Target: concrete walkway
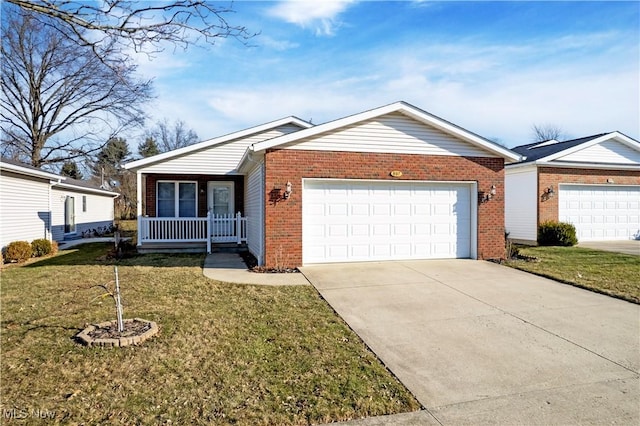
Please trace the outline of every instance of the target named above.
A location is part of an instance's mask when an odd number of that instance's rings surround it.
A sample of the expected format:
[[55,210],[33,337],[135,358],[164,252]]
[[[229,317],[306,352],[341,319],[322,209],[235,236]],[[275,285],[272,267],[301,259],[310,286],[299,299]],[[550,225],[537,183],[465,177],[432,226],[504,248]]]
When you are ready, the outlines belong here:
[[307,266],[300,269],[326,300],[418,399],[427,411],[346,423],[352,425],[403,424],[483,425],[546,424],[640,424],[640,306],[559,283],[488,262],[467,260],[436,260]]
[[578,246],[581,247],[620,253],[640,256],[640,240],[625,240],[621,241],[596,241],[579,243]]
[[219,281],[232,283],[275,286],[286,285],[309,285],[309,282],[303,274],[299,273],[260,273],[250,272],[240,255],[235,253],[214,253],[206,256],[204,264],[203,273],[206,277]]

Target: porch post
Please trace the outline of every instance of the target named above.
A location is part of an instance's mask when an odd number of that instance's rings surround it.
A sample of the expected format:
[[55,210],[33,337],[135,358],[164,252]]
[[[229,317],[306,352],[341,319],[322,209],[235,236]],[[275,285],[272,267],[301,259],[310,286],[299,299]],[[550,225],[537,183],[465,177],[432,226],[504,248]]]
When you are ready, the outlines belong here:
[[143,236],[142,231],[143,233],[142,226],[142,199],[144,195],[142,191],[142,177],[141,172],[139,169],[136,173],[137,186],[136,190],[137,192],[137,207],[136,205],[137,211],[137,231],[138,237],[137,246],[141,246],[142,236]]
[[206,227],[207,231],[206,241],[207,245],[207,253],[211,255],[211,238],[212,240],[211,234],[212,236],[211,227],[211,221],[212,223],[211,217],[211,213],[209,210],[207,213],[207,223]]
[[241,213],[237,211],[236,218],[236,230],[237,244],[241,244],[242,240],[242,234],[241,236],[242,230],[241,217]]

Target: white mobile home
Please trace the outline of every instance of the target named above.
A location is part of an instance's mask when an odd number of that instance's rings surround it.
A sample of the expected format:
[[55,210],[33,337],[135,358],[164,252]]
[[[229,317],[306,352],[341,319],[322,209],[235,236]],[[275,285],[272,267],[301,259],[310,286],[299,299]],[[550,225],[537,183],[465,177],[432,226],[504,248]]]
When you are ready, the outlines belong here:
[[2,159],[0,163],[0,246],[2,250],[10,242],[19,240],[30,241],[43,238],[59,242],[80,237],[88,230],[107,227],[113,224],[114,212],[114,199],[119,194],[93,186],[87,182],[71,179],[8,160]]

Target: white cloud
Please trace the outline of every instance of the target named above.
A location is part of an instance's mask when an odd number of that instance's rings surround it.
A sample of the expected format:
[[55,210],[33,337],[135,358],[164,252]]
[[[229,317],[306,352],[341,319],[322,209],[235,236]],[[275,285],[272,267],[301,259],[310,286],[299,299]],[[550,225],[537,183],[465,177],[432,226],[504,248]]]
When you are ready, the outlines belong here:
[[292,49],[298,48],[300,46],[299,43],[285,40],[278,40],[268,36],[261,35],[253,42],[257,45],[262,46],[277,51],[286,51]]
[[[640,136],[640,110],[637,52],[625,34],[603,33],[553,40],[539,40],[523,45],[505,43],[495,44],[469,39],[453,44],[430,44],[417,41],[411,45],[377,46],[369,52],[362,51],[346,60],[336,57],[332,67],[314,66],[313,57],[297,57],[292,60],[279,56],[256,60],[252,73],[243,78],[219,80],[215,78],[200,79],[197,87],[165,86],[153,110],[154,117],[179,117],[196,130],[203,140],[291,115],[320,123],[400,100],[404,100],[485,137],[499,139],[509,147],[529,142],[532,123],[552,123],[561,127],[574,138],[618,129],[636,139]],[[168,56],[165,65],[168,71],[175,65]],[[309,67],[297,66],[308,60]]]
[[336,28],[340,26],[339,15],[347,9],[353,0],[324,1],[310,0],[290,0],[286,1],[282,1],[268,11],[270,15],[306,29],[310,29],[314,31],[316,35],[325,36],[331,36],[335,34]]

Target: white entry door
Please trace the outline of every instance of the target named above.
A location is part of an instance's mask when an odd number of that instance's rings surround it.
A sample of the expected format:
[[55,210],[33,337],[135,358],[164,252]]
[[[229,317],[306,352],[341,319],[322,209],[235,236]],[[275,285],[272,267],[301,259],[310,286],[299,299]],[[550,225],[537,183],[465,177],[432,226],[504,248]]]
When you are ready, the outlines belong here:
[[76,232],[75,209],[75,198],[71,196],[66,196],[65,200],[64,209],[64,234],[71,234]]
[[559,185],[559,221],[572,223],[576,228],[577,237],[579,241],[614,240],[627,240],[640,238],[640,186],[586,185]]
[[208,210],[211,214],[219,216],[222,215],[234,215],[234,182],[223,182],[208,182]]
[[472,196],[473,183],[396,182],[344,180],[305,180],[303,192],[303,264],[316,263],[385,260],[452,258],[468,258],[474,255],[472,247],[475,242],[472,223],[475,223]]

